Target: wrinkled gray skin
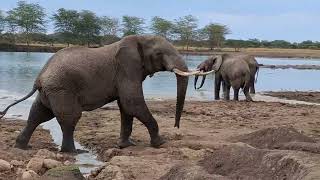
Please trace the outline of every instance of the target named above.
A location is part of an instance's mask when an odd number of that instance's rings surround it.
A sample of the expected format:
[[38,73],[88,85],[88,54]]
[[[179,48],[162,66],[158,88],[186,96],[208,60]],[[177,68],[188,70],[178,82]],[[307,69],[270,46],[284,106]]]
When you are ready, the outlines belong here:
[[[211,57],[206,60],[200,64],[197,68],[202,71],[206,72],[208,71],[215,70],[215,83],[214,87],[215,95],[215,99],[217,100],[221,99],[219,93],[221,84],[222,82],[224,95],[225,100],[230,100],[230,88],[232,87],[234,91],[234,100],[239,101],[239,92],[240,88],[242,88],[246,97],[246,101],[253,101],[249,93],[250,86],[251,80],[250,70],[249,66],[247,62],[242,60],[239,60],[237,56],[224,54],[225,55]],[[194,85],[196,89],[196,87],[198,76],[195,77]],[[203,85],[205,76],[201,84]]]
[[254,57],[255,56],[245,54],[241,54],[239,55],[233,55],[236,57],[240,60],[243,60],[247,62],[249,66],[250,72],[250,93],[255,94],[255,87],[256,73],[258,77],[259,65],[258,63]]
[[[154,36],[129,36],[124,38],[120,41],[104,47],[91,49],[87,48],[79,47],[66,48],[58,52],[49,60],[36,79],[33,91],[22,100],[28,97],[38,89],[39,93],[31,108],[27,123],[27,125],[17,138],[15,147],[25,149],[35,128],[40,124],[56,117],[61,127],[63,134],[63,139],[61,151],[66,152],[74,152],[75,150],[73,134],[77,123],[80,118],[83,111],[91,111],[117,99],[121,114],[121,129],[119,143],[120,148],[134,145],[129,138],[132,131],[132,124],[134,116],[138,119],[145,125],[149,132],[151,139],[151,146],[158,147],[165,142],[159,134],[158,124],[150,112],[145,102],[142,87],[142,83],[146,77],[160,71],[172,71],[173,67],[184,71],[188,71],[186,64],[175,48],[169,42],[162,38]],[[175,127],[179,127],[179,123],[184,104],[188,78],[176,75],[177,81],[177,95],[176,118]],[[11,105],[2,113],[4,115]]]

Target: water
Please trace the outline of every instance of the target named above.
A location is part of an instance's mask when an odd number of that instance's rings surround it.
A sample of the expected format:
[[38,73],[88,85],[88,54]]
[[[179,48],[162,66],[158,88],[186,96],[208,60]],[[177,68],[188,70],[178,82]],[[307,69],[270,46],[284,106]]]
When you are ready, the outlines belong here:
[[[1,110],[9,104],[27,94],[32,88],[33,83],[37,75],[45,63],[54,54],[50,53],[0,52],[0,108]],[[320,71],[314,70],[277,69],[276,70],[261,68],[259,72],[259,77],[256,86],[257,91],[299,90],[307,91],[311,90],[316,91],[320,91],[320,82],[319,84]],[[144,93],[147,99],[164,98],[176,98],[176,82],[174,73],[164,72],[157,73],[151,78],[148,77],[143,83]],[[207,80],[203,88],[197,91],[193,90],[193,77],[190,78],[187,94],[187,99],[206,100],[213,100],[213,75],[208,75]],[[17,117],[22,119],[26,119],[31,105],[35,97],[35,95],[10,109],[6,117]],[[320,59],[316,60],[296,59],[283,59],[257,58],[258,62],[264,64],[309,64],[320,65]],[[61,145],[61,131],[59,126],[55,120],[44,123],[44,128],[50,129],[52,135],[55,143]],[[79,164],[89,163],[98,165],[102,162],[95,161],[95,156],[91,153],[86,153],[78,156],[77,159]],[[207,58],[206,56],[189,56],[185,56],[189,69],[195,69],[197,65]],[[90,171],[90,168],[81,167],[81,171],[85,173]],[[77,148],[83,148],[76,142]]]

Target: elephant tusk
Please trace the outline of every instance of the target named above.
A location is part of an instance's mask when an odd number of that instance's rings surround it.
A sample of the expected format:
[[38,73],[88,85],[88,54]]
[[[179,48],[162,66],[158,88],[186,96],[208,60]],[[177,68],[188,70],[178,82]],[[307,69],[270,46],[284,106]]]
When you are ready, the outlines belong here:
[[175,73],[182,76],[190,76],[195,75],[201,72],[198,70],[185,72],[180,70],[176,68],[174,68],[173,71]]
[[216,71],[212,70],[211,71],[205,72],[201,71],[197,74],[195,75],[204,76],[210,74]]

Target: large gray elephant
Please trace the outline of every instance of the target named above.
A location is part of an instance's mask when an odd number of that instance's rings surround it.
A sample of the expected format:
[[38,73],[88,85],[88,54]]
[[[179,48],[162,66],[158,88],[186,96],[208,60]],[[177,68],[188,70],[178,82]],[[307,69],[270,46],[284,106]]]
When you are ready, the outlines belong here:
[[[223,85],[223,89],[225,101],[230,99],[230,88],[232,87],[234,91],[234,100],[239,100],[238,96],[240,88],[242,88],[246,97],[246,101],[253,101],[249,93],[251,76],[249,66],[247,62],[242,60],[239,60],[237,56],[226,54],[221,55],[210,57],[205,61],[198,65],[198,70],[206,72],[211,71],[215,71],[215,83],[214,87],[215,99],[218,100],[220,99],[220,93],[221,82]],[[196,86],[198,77],[196,74],[194,84],[195,89],[199,89]],[[200,88],[204,84],[205,80],[205,75],[202,80]]]
[[259,68],[259,65],[254,56],[246,54],[235,54],[234,56],[240,60],[243,60],[247,62],[249,66],[250,72],[250,93],[255,94],[255,81],[257,80]]
[[175,48],[167,41],[163,38],[154,36],[127,36],[120,41],[110,45],[99,48],[72,47],[61,50],[54,55],[46,64],[36,79],[32,91],[25,97],[10,105],[2,112],[0,112],[0,118],[5,115],[8,109],[12,106],[28,98],[37,91],[39,92],[31,108],[26,126],[16,139],[16,147],[26,149],[32,134],[38,125],[55,117],[58,121],[62,129],[63,137],[61,151],[66,152],[74,152],[75,150],[73,134],[77,123],[80,118],[83,111],[90,111],[98,108],[110,102],[117,100],[118,105],[121,113],[121,129],[119,142],[119,146],[123,148],[133,144],[129,137],[131,136],[133,119],[135,117],[141,121],[148,129],[151,139],[151,146],[158,147],[165,142],[159,134],[158,124],[150,112],[145,102],[142,87],[142,83],[146,77],[160,71],[173,71],[176,73],[177,85],[177,98],[175,122],[175,127],[179,127],[180,119],[184,104],[188,80],[188,76],[196,73],[189,72],[186,64]]

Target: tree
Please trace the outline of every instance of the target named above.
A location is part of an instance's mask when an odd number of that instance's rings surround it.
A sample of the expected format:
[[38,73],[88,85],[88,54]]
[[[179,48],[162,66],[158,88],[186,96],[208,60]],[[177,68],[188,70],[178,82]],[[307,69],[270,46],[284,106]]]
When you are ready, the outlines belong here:
[[80,16],[78,12],[74,10],[67,10],[63,8],[61,8],[54,14],[52,18],[54,22],[55,30],[55,32],[60,34],[62,37],[65,43],[69,44],[68,45],[68,47],[70,43],[75,42],[76,36],[76,31],[77,21],[79,21],[79,16]]
[[117,36],[118,33],[120,28],[120,24],[118,19],[117,18],[107,17],[109,16],[104,16],[100,18],[100,22],[101,30],[102,35],[104,36],[108,35]]
[[92,12],[87,10],[84,10],[79,13],[80,17],[77,23],[76,24],[76,31],[80,37],[80,39],[84,45],[85,42],[88,46],[89,47],[91,41],[97,43],[101,28],[99,23],[100,23],[99,19],[96,15],[96,14]]
[[5,22],[6,24],[5,17],[0,9],[0,36],[2,34],[2,30],[3,32],[5,28]]
[[109,16],[104,16],[100,18],[101,33],[103,37],[103,44],[110,44],[119,40],[118,34],[120,30],[120,24],[118,19],[117,18],[107,17]]
[[123,30],[122,28],[123,36],[125,36],[138,34],[142,34],[144,31],[144,26],[143,28],[144,23],[144,19],[138,17],[132,16],[123,16],[122,18],[122,22]]
[[41,32],[45,32],[45,22],[44,18],[45,18],[44,8],[42,8],[39,4],[29,3],[28,3],[24,1],[19,1],[16,8],[12,9],[13,10],[8,11],[8,15],[10,18],[11,23],[17,25],[26,36],[26,41],[29,48],[30,38],[30,34],[32,33]]
[[173,27],[173,23],[169,21],[164,19],[157,16],[156,16],[152,18],[151,23],[151,28],[150,28],[153,33],[153,34],[161,36],[166,38],[169,39],[170,35],[171,32]]
[[198,21],[197,18],[191,15],[186,15],[188,16],[180,17],[180,18],[175,20],[175,23],[173,32],[178,35],[181,41],[186,45],[188,51],[190,41],[193,40],[198,31],[196,31],[198,24],[197,26]]
[[205,35],[209,43],[211,50],[216,47],[216,48],[220,48],[222,46],[223,42],[225,39],[225,35],[230,34],[230,30],[229,29],[226,25],[216,24],[210,23],[212,24],[210,24],[206,26],[202,29],[203,34]]

